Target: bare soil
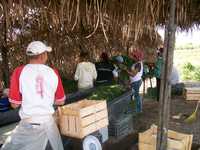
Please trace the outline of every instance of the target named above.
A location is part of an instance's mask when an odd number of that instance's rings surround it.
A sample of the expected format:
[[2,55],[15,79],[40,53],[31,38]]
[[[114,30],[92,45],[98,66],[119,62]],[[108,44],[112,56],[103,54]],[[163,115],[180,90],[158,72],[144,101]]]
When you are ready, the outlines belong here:
[[[143,107],[143,112],[140,114],[136,115],[133,119],[133,126],[134,130],[131,134],[124,138],[120,140],[116,140],[111,138],[104,144],[104,150],[137,150],[138,148],[138,134],[139,132],[143,132],[148,129],[149,129],[152,124],[154,124],[158,125],[159,117],[159,102],[155,101],[156,100],[145,99]],[[170,116],[169,129],[179,132],[189,134],[193,134],[193,145],[191,149],[196,150],[200,149],[200,111],[198,111],[198,115],[196,121],[190,124],[185,123],[184,120],[186,118],[193,112],[196,106],[197,101],[187,101],[182,97],[172,97],[171,104]],[[180,118],[178,119],[174,119],[173,120],[174,116],[180,116]]]

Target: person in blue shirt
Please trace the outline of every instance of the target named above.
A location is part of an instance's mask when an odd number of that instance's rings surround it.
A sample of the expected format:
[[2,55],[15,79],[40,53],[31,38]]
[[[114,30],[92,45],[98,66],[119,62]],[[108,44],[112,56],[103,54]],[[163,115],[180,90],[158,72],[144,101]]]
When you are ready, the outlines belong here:
[[3,89],[1,86],[0,92],[1,90],[0,101],[0,112],[5,112],[9,110],[10,108],[10,103],[8,99],[8,97],[9,89]]

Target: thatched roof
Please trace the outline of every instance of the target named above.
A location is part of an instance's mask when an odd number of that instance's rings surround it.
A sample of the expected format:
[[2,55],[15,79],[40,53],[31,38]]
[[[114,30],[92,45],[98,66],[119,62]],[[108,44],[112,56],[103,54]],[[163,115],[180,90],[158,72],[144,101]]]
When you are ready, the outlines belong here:
[[[110,30],[117,32],[119,30],[124,30],[124,34],[129,34],[129,32],[133,31],[135,41],[141,34],[148,29],[149,33],[154,32],[155,26],[158,25],[164,25],[168,19],[169,9],[169,0],[1,0],[0,5],[0,16],[5,16],[7,26],[14,25],[22,26],[26,25],[31,19],[31,23],[37,24],[39,28],[43,28],[44,26],[48,25],[49,28],[62,30],[73,31],[82,29],[85,33],[85,37],[89,38],[94,34],[96,30],[101,29],[105,36],[106,40],[108,40],[107,33]],[[187,29],[191,27],[196,24],[197,26],[200,22],[200,5],[199,0],[177,0],[176,11],[176,23],[179,27],[183,29]],[[125,35],[121,35],[126,39]],[[31,18],[35,16],[35,19]]]
[[[0,46],[5,45],[9,51],[8,56],[10,60],[12,68],[19,63],[23,63],[25,60],[23,53],[25,48],[29,42],[36,39],[48,41],[54,49],[53,56],[51,61],[59,66],[62,66],[67,64],[71,57],[73,61],[77,58],[71,53],[86,49],[92,52],[93,59],[99,49],[101,51],[107,49],[111,54],[113,49],[118,49],[127,50],[131,43],[132,44],[141,46],[155,47],[159,45],[160,38],[157,33],[155,27],[158,25],[164,26],[168,20],[169,10],[169,0],[0,0],[0,32],[4,34],[0,34]],[[200,5],[199,0],[177,0],[175,23],[182,29],[189,29],[195,25],[200,25]]]

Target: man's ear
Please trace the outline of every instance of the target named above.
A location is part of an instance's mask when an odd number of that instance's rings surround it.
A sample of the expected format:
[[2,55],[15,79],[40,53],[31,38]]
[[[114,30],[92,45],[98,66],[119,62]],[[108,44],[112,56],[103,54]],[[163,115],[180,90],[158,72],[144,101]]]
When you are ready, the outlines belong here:
[[45,53],[42,53],[41,56],[40,54],[38,59],[43,60],[45,57]]

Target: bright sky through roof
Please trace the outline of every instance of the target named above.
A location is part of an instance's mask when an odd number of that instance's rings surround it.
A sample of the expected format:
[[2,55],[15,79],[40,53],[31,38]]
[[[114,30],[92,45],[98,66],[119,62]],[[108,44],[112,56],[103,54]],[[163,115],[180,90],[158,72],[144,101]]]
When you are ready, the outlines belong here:
[[[189,32],[185,31],[182,32],[178,31],[176,33],[176,45],[184,45],[188,43],[192,43],[194,45],[200,45],[200,28],[199,30],[197,29],[193,29],[193,31],[187,31]],[[158,28],[158,32],[161,36],[163,40],[164,38],[164,29]]]

